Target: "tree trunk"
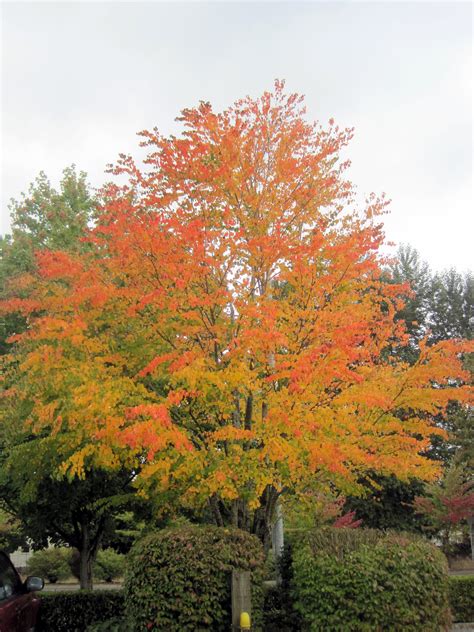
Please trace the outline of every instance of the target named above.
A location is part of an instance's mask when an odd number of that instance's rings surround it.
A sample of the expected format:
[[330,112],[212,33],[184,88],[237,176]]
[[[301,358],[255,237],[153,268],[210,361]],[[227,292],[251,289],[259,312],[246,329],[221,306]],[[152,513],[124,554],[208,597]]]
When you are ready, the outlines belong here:
[[92,590],[93,588],[92,568],[93,558],[93,551],[91,545],[89,526],[84,518],[81,525],[82,529],[82,542],[79,550],[80,556],[80,590]]
[[255,511],[254,515],[253,526],[251,532],[258,537],[262,541],[265,553],[266,555],[270,549],[272,542],[272,526],[274,518],[276,506],[278,501],[278,494],[276,490],[272,485],[268,485],[261,497],[261,506]]

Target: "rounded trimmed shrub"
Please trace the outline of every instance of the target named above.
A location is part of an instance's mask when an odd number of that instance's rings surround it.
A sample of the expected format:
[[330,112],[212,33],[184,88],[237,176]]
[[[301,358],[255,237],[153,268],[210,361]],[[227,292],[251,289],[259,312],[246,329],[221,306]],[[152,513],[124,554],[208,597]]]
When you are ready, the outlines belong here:
[[293,586],[296,610],[302,615],[303,630],[317,631],[372,632],[379,630],[414,632],[424,632],[447,629],[450,621],[447,566],[446,559],[434,546],[424,541],[398,536],[380,534],[377,540],[371,533],[372,544],[368,544],[366,536],[361,535],[361,543],[357,546],[357,535],[351,534],[351,543],[346,539],[339,551],[312,547],[309,540],[296,546],[293,556]]
[[106,549],[100,550],[97,555],[94,568],[94,574],[95,578],[105,581],[109,583],[115,579],[123,576],[125,564],[125,556],[110,548]]
[[148,630],[166,630],[170,632],[195,632],[207,630],[214,632],[228,632],[231,625],[231,573],[233,569],[251,570],[252,594],[252,630],[261,630],[263,599],[262,587],[264,559],[262,545],[256,537],[237,529],[208,526],[186,526],[153,533],[135,544],[128,555],[125,579],[125,595],[126,611],[130,632],[142,632]]
[[51,583],[55,583],[59,580],[65,579],[71,575],[68,561],[71,553],[71,549],[60,547],[53,547],[34,552],[28,560],[27,565],[27,573],[45,578]]

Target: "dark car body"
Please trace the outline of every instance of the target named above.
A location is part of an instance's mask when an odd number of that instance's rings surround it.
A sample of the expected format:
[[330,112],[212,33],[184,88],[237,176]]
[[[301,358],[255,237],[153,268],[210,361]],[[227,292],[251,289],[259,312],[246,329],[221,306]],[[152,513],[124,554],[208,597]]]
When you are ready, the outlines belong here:
[[43,584],[42,580],[38,578],[29,578],[23,583],[19,575],[6,554],[0,551],[0,632],[32,632],[35,628],[40,603],[40,599],[36,595],[35,591],[41,589]]

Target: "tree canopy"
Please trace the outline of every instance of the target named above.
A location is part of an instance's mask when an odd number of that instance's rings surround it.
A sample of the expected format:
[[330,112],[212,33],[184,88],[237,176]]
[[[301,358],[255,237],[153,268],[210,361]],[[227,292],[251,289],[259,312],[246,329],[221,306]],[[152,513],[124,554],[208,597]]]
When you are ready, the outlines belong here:
[[470,394],[459,356],[469,345],[454,339],[430,345],[420,339],[418,359],[411,364],[389,349],[410,343],[403,320],[396,320],[405,286],[384,281],[381,248],[384,238],[381,219],[388,203],[372,194],[359,209],[339,155],[352,138],[352,130],[306,122],[301,96],[285,93],[283,83],[276,82],[274,91],[256,99],[246,98],[218,114],[207,102],[182,112],[183,135],[163,138],[157,130],[141,132],[147,154],[142,164],[124,154],[111,170],[126,183],[109,185],[102,191],[97,223],[88,236],[89,249],[79,252],[52,249],[37,254],[39,279],[28,274],[17,280],[17,288],[28,288],[28,298],[12,298],[3,305],[4,312],[18,312],[28,318],[29,328],[15,338],[16,346],[8,361],[6,406],[35,437],[46,436],[59,446],[58,476],[82,477],[92,468],[114,469],[124,463],[139,465],[138,485],[165,505],[178,500],[183,507],[208,508],[219,525],[228,520],[265,538],[277,499],[283,492],[304,495],[325,486],[354,491],[361,475],[371,471],[430,479],[438,472],[436,463],[423,457],[433,432],[432,417],[443,413],[452,398],[465,402]]

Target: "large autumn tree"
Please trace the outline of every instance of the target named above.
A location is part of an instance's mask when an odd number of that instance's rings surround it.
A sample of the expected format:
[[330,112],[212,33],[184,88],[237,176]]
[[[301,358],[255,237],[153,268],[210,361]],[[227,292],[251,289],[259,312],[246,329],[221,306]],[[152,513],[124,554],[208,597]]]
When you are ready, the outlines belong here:
[[436,465],[422,456],[433,430],[428,419],[444,410],[452,396],[465,401],[468,390],[450,388],[450,379],[464,377],[458,355],[465,345],[454,340],[429,347],[422,342],[418,359],[412,366],[386,350],[409,342],[402,321],[395,320],[402,288],[381,279],[383,233],[380,221],[387,201],[372,194],[360,209],[339,156],[352,137],[352,130],[306,122],[301,96],[285,94],[283,84],[277,81],[274,91],[256,99],[246,98],[219,114],[207,102],[182,112],[183,135],[165,138],[156,130],[141,132],[147,154],[142,164],[125,155],[112,170],[121,182],[103,190],[100,218],[90,237],[90,254],[43,253],[38,260],[43,280],[34,283],[34,301],[11,300],[3,309],[40,313],[17,342],[15,371],[29,378],[12,385],[16,406],[26,406],[25,422],[32,433],[52,433],[64,437],[71,452],[58,470],[65,476],[82,476],[90,467],[115,467],[126,455],[141,466],[137,484],[157,502],[206,509],[218,525],[229,522],[258,534],[266,545],[276,505],[283,493],[309,498],[325,487],[353,490],[360,475],[371,471],[430,479],[436,474]]

